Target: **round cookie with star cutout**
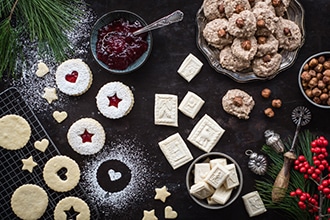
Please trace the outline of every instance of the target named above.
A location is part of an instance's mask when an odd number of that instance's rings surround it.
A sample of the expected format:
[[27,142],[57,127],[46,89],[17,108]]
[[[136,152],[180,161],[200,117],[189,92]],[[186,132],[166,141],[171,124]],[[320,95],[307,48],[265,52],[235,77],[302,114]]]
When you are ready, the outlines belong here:
[[116,81],[117,82],[112,82],[108,83],[101,87],[96,97],[96,101],[97,107],[101,113],[103,115],[108,118],[112,119],[116,119],[121,118],[125,116],[130,112],[133,107],[134,103],[134,97],[132,92],[130,88],[126,85],[120,82]]
[[96,153],[100,151],[103,147],[105,143],[105,132],[103,126],[96,120],[92,118],[82,118],[73,123],[70,127],[67,133],[67,137],[69,145],[71,146],[73,150],[82,155],[91,155]]

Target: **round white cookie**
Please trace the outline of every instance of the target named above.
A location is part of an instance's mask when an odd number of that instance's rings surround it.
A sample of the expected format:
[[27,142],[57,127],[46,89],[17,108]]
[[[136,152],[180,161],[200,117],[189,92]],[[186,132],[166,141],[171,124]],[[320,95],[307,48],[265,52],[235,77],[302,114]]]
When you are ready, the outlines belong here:
[[80,59],[69,59],[58,66],[55,76],[56,76],[56,83],[60,91],[68,95],[76,96],[81,95],[87,91],[90,87],[92,83],[92,73],[88,65]]
[[39,219],[44,213],[45,212],[48,205],[48,196],[44,189],[37,185],[31,184],[25,184],[16,189],[12,195],[11,200],[11,206],[13,211],[19,218],[24,219]]
[[82,118],[72,124],[69,129],[67,135],[68,142],[72,149],[78,153],[82,155],[90,155],[94,154],[98,152],[103,148],[105,141],[105,132],[103,126],[99,122],[94,119],[90,118]]
[[15,150],[23,148],[28,142],[30,138],[31,134],[31,128],[28,122],[22,117],[18,115],[12,114],[8,115],[6,115],[0,118],[0,146],[8,150]]
[[89,207],[86,202],[81,199],[77,197],[70,196],[65,198],[64,198],[58,202],[58,203],[55,208],[54,213],[54,220],[60,220],[67,219],[67,216],[66,211],[70,210],[72,207],[75,211],[75,212],[79,213],[76,217],[77,220],[89,220],[90,218],[90,211]]
[[97,107],[101,113],[103,115],[108,118],[113,119],[117,119],[122,117],[128,114],[131,110],[134,104],[134,97],[131,89],[127,86],[120,82],[111,82],[104,85],[99,91],[96,97],[96,101]]

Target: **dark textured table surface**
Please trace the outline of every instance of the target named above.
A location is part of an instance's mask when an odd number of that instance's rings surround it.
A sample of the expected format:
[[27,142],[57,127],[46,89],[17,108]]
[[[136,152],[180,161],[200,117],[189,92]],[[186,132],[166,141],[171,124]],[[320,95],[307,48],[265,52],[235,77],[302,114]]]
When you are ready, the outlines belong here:
[[[143,67],[135,72],[121,76],[108,73],[97,64],[89,51],[82,59],[89,64],[94,76],[92,85],[86,94],[78,97],[65,97],[65,103],[60,106],[50,105],[36,111],[39,119],[61,153],[69,156],[78,162],[84,176],[81,181],[87,191],[93,191],[88,184],[91,180],[86,172],[92,172],[88,165],[95,166],[94,160],[99,161],[106,156],[120,154],[123,160],[136,166],[136,174],[132,180],[141,182],[134,187],[140,189],[127,189],[125,193],[109,196],[108,200],[97,198],[97,193],[91,193],[91,201],[99,207],[99,219],[142,219],[144,210],[155,209],[158,219],[163,219],[163,210],[166,205],[172,206],[178,213],[180,219],[248,219],[241,196],[255,190],[255,179],[261,179],[247,168],[248,159],[244,153],[248,148],[258,153],[265,142],[263,132],[268,129],[273,129],[285,139],[293,136],[295,128],[290,116],[293,109],[300,104],[308,107],[312,113],[312,121],[303,129],[308,129],[314,133],[330,138],[330,124],[329,110],[316,108],[304,99],[298,87],[297,76],[300,67],[304,60],[315,53],[330,50],[330,20],[329,16],[330,4],[328,0],[313,1],[309,0],[300,1],[305,11],[306,38],[294,65],[271,80],[246,83],[238,83],[226,76],[214,71],[196,45],[196,13],[203,1],[164,0],[128,1],[99,0],[88,2],[96,18],[114,9],[124,9],[137,13],[149,23],[178,9],[184,12],[184,18],[182,22],[152,32],[154,42],[151,55]],[[213,150],[228,154],[238,162],[243,172],[244,180],[241,195],[234,203],[225,209],[209,210],[196,205],[188,194],[185,183],[185,176],[189,163],[175,170],[171,168],[158,146],[158,142],[177,132],[186,140],[193,127],[205,113],[217,121],[226,131]],[[194,120],[179,112],[179,127],[158,126],[154,125],[154,94],[176,94],[180,102],[189,90],[204,98],[205,104]],[[82,117],[92,117],[99,121],[106,129],[106,144],[103,151],[93,156],[82,156],[74,152],[67,143],[66,134],[71,124]],[[123,118],[116,120],[107,119],[99,113],[95,104],[95,97],[101,86],[110,81],[120,81],[132,88],[136,102],[131,112]],[[222,109],[221,100],[227,90],[235,88],[241,89],[253,96],[256,104],[248,120],[241,120],[228,114]],[[201,72],[189,83],[178,74],[177,70],[184,59],[191,52],[204,63]],[[263,99],[260,94],[261,90],[266,87],[272,89],[272,97],[281,99],[284,105],[279,109],[275,109],[275,118],[267,118],[262,111],[270,105],[271,99]],[[154,199],[154,189],[166,185],[171,195],[164,203]],[[62,124],[56,123],[50,114],[55,110],[66,110],[69,116]],[[254,219],[279,219],[278,215],[270,210]],[[186,142],[194,158],[204,153],[187,141]],[[1,83],[0,92],[7,88],[9,83]],[[139,172],[139,168],[147,169]]]

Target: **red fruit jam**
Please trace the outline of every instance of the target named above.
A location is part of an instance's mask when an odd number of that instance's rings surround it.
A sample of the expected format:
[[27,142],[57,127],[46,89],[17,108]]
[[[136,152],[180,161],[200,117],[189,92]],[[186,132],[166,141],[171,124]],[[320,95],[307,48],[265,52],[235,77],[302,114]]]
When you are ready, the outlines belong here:
[[85,129],[84,133],[80,135],[82,139],[82,141],[83,143],[88,142],[92,142],[92,136],[95,135],[90,133],[86,130],[88,129]]
[[108,96],[109,102],[109,106],[113,106],[117,108],[118,108],[118,105],[120,101],[121,101],[123,100],[119,98],[118,99],[117,94],[116,94],[112,96]]
[[71,83],[75,83],[78,77],[78,72],[77,71],[73,71],[71,74],[67,74],[65,77],[66,80]]
[[124,19],[120,19],[114,21],[98,30],[98,38],[96,48],[97,58],[107,65],[110,69],[123,70],[136,61],[148,48],[147,33],[136,36],[133,35],[133,32],[141,28],[142,26],[140,22],[136,20],[133,24]]

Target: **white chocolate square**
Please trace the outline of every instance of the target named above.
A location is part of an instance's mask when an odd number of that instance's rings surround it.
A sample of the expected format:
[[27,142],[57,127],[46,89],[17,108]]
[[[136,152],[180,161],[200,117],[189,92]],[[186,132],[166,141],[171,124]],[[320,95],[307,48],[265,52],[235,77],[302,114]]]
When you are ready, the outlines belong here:
[[176,95],[166,94],[155,94],[154,118],[154,123],[157,125],[161,125],[178,127],[178,99]]
[[242,197],[245,207],[249,215],[249,217],[253,217],[261,214],[267,211],[261,198],[258,192],[259,191],[254,191],[242,196]]
[[194,183],[196,183],[204,180],[210,170],[210,164],[208,163],[196,163],[194,169],[195,167],[194,172]]
[[189,91],[187,93],[181,102],[179,106],[179,110],[184,114],[189,117],[193,119],[197,114],[198,113],[205,102],[204,100],[194,93]]
[[186,80],[189,82],[199,73],[203,65],[203,63],[196,57],[192,54],[190,53],[185,59],[180,66],[177,72]]
[[227,202],[231,195],[233,189],[227,189],[223,186],[222,186],[218,188],[217,188],[214,193],[211,197],[211,200],[213,200],[219,204],[223,205],[224,204]]
[[218,158],[210,160],[209,164],[210,162],[210,165],[211,169],[218,164],[225,166],[227,165],[227,159],[225,158]]
[[209,185],[206,182],[202,181],[197,183],[193,185],[192,185],[189,191],[192,195],[199,199],[204,199],[209,197],[213,194],[215,190]]
[[229,164],[224,167],[229,171],[229,175],[226,179],[224,183],[224,184],[226,188],[226,189],[230,189],[235,187],[239,185],[240,184],[239,181],[236,169],[235,164]]
[[210,152],[217,143],[225,131],[220,125],[209,116],[206,113],[198,122],[194,127],[187,139],[193,144],[197,147],[206,152]]
[[211,170],[205,178],[205,182],[206,182],[216,189],[220,187],[224,182],[229,175],[229,171],[223,166],[219,164],[216,165],[216,166],[211,169]]
[[181,137],[179,133],[175,133],[164,140],[158,143],[161,150],[173,169],[176,169],[181,166],[192,160],[193,158],[189,149],[182,138]]

